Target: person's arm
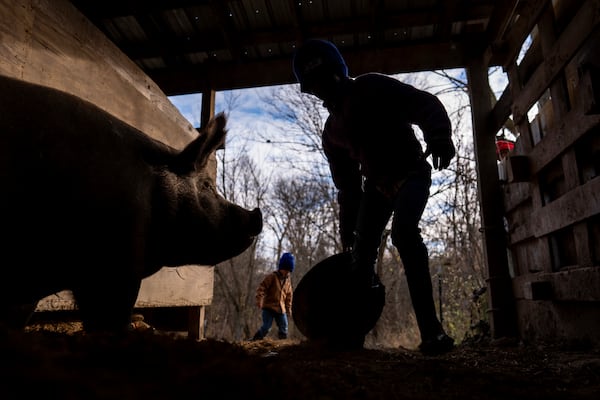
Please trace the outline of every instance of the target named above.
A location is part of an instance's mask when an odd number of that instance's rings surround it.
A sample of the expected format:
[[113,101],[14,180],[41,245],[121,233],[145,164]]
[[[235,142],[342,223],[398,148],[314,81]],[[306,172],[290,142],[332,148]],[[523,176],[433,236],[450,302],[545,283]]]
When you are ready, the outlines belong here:
[[291,278],[287,278],[289,279],[289,284],[287,287],[285,301],[285,306],[287,314],[291,315],[293,296],[293,291],[292,287]]
[[439,170],[447,168],[455,154],[455,150],[451,136],[452,132],[451,123],[447,113],[441,101],[434,95],[405,84],[400,83],[403,85],[404,99],[402,103],[408,105],[407,115],[412,123],[418,125],[423,132],[424,137],[427,147],[425,155],[432,154],[433,164],[434,168]]
[[334,184],[338,190],[337,199],[339,207],[339,233],[343,248],[348,249],[352,247],[354,240],[354,232],[362,191],[362,176],[360,172],[358,161],[353,160],[344,152],[327,141],[327,125],[323,134],[323,149],[329,163],[330,170]]
[[266,292],[268,286],[269,276],[266,276],[259,285],[257,289],[256,296],[256,303],[257,307],[262,309]]

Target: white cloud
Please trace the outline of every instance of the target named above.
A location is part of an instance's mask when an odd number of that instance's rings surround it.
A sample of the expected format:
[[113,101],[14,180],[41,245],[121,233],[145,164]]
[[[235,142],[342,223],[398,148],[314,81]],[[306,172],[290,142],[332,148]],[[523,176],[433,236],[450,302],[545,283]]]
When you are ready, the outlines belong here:
[[[282,156],[283,152],[288,150],[279,148],[276,144],[269,142],[265,138],[277,139],[282,133],[272,122],[273,117],[266,112],[266,106],[260,98],[273,90],[273,86],[249,89],[217,92],[215,112],[225,111],[229,116],[226,149],[227,155],[233,157],[241,151],[249,152],[253,161],[271,171],[278,168],[276,160]],[[401,80],[437,95],[450,114],[458,107],[468,102],[468,97],[465,92],[459,93],[446,90],[449,86],[448,80],[440,75],[429,72],[394,75]],[[202,95],[198,94],[169,97],[173,103],[195,128],[199,126]],[[498,98],[506,87],[507,78],[500,68],[490,70],[490,85]],[[472,134],[470,114],[463,114],[460,123],[461,129],[460,140],[472,140]],[[466,81],[466,75],[464,69],[446,70],[445,72],[460,81]]]

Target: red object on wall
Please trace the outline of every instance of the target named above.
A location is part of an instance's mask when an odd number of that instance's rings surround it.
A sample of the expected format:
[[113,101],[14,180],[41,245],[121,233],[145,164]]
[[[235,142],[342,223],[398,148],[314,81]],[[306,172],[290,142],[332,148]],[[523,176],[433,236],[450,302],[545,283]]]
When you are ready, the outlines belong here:
[[500,140],[496,140],[496,151],[498,159],[500,160],[503,158],[505,158],[508,153],[513,150],[515,145],[513,141],[502,139]]

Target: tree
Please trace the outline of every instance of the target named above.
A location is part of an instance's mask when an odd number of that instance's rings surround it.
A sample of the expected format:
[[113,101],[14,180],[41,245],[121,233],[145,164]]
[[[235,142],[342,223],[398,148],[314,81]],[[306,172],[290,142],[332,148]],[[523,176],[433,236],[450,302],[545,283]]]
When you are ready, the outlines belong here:
[[438,306],[446,328],[452,335],[459,339],[469,335],[472,326],[485,317],[484,304],[474,303],[474,294],[485,287],[484,266],[477,185],[477,177],[470,124],[470,104],[468,98],[468,89],[463,72],[452,74],[446,71],[434,72],[446,83],[438,87],[437,96],[451,96],[453,106],[449,111],[452,122],[457,155],[451,166],[449,174],[434,173],[435,183],[423,222],[423,234],[427,238],[430,251],[430,266],[436,290]]
[[[338,210],[335,190],[321,145],[321,133],[327,114],[317,98],[300,93],[298,85],[275,87],[262,99],[270,115],[276,138],[258,134],[262,141],[269,143],[277,149],[271,162],[276,166],[273,184],[258,172],[244,151],[239,152],[234,161],[221,162],[226,175],[220,175],[223,191],[230,200],[243,204],[255,203],[261,205],[265,218],[265,228],[259,242],[246,253],[217,267],[215,295],[227,300],[215,302],[213,309],[220,309],[213,322],[222,334],[226,332],[236,338],[251,336],[259,314],[254,306],[255,287],[266,271],[273,269],[282,253],[288,250],[295,254],[298,266],[293,278],[297,283],[310,267],[326,257],[341,250],[338,232]],[[431,194],[421,225],[423,235],[430,252],[430,262],[436,298],[447,329],[458,340],[468,335],[472,325],[485,318],[484,305],[473,303],[473,299],[485,286],[475,166],[470,131],[470,109],[464,75],[461,71],[443,71],[402,76],[403,80],[439,96],[446,105],[452,120],[457,154],[448,171],[434,172]],[[386,288],[386,307],[376,327],[367,338],[367,344],[413,347],[420,341],[399,255],[388,236],[384,235],[377,267]],[[415,130],[422,141],[421,131]]]
[[332,185],[329,181],[328,165],[321,144],[321,134],[327,116],[327,112],[322,105],[321,101],[314,96],[301,93],[298,85],[286,85],[273,88],[261,97],[265,109],[271,119],[271,123],[278,132],[277,139],[262,136],[263,140],[270,142],[281,150],[276,157],[273,162],[307,179],[313,178],[319,181]]
[[[259,271],[264,270],[264,261],[259,254],[260,242],[260,236],[245,252],[238,256],[219,264],[215,268],[215,292],[213,302],[209,310],[207,332],[207,336],[216,336],[236,340],[247,338],[253,334],[253,326],[257,316],[254,300],[255,289],[258,284]],[[224,152],[221,156],[221,168],[219,174],[220,190],[229,200],[246,208],[262,207],[268,186],[268,180],[264,178],[258,168],[248,156],[247,151],[243,150],[227,162]]]

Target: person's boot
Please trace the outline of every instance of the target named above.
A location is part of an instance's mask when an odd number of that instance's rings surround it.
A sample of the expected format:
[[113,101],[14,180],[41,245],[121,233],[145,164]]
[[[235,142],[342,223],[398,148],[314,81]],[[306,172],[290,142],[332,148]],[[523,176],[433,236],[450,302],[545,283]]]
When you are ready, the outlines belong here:
[[264,337],[260,334],[260,330],[259,332],[258,330],[252,338],[251,341],[253,341],[262,340],[263,338]]
[[284,333],[279,333],[278,336],[279,339],[284,340],[282,339],[287,339],[288,335]]
[[429,339],[423,340],[419,346],[419,350],[422,354],[427,355],[439,355],[451,351],[454,347],[454,339],[453,339],[445,333],[442,332],[434,337]]
[[375,271],[375,266],[374,262],[365,262],[359,258],[357,254],[353,251],[352,257],[352,261],[349,269],[351,274],[352,274],[353,278],[360,288],[369,290],[372,289],[378,289],[382,284],[378,276]]
[[445,353],[454,348],[454,339],[447,335],[444,331],[440,322],[437,317],[432,293],[433,291],[429,269],[429,263],[427,249],[423,243],[419,242],[414,244],[412,249],[403,248],[401,252],[403,256],[402,260],[405,267],[405,275],[407,280],[410,296],[420,333],[421,333],[422,342],[419,346],[420,352],[425,355],[437,355]]
[[155,330],[152,326],[145,322],[144,317],[142,314],[133,314],[131,318],[131,329],[137,331],[153,331]]

